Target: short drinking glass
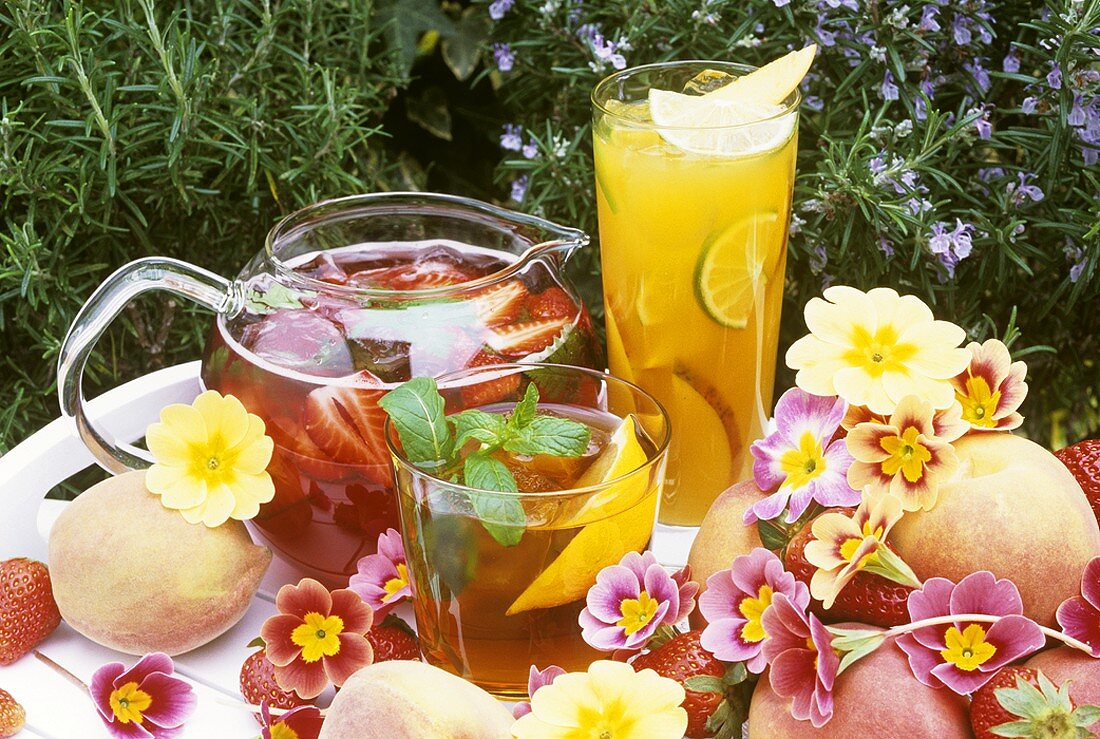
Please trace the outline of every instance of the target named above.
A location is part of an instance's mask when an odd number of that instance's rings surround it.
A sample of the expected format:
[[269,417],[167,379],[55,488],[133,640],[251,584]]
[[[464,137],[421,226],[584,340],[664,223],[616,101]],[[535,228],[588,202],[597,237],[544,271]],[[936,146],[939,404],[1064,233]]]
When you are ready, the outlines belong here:
[[[617,563],[628,552],[646,548],[655,524],[670,434],[668,419],[660,404],[640,388],[601,372],[557,365],[514,364],[489,366],[445,375],[438,380],[448,415],[471,408],[508,417],[532,383],[539,391],[538,413],[579,421],[591,430],[586,453],[572,457],[493,452],[515,477],[520,492],[504,493],[474,489],[417,468],[405,455],[391,423],[385,432],[395,462],[401,520],[421,647],[428,661],[505,698],[526,696],[529,667],[556,664],[570,671],[584,669],[601,655],[584,643],[578,621],[588,591],[601,568]],[[462,449],[460,456],[478,447],[475,441]]]

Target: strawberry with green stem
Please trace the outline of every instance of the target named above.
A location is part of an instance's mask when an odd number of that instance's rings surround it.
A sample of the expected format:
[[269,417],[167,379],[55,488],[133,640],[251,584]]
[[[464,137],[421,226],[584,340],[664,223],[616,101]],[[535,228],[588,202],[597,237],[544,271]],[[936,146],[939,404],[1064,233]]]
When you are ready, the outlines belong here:
[[972,726],[977,739],[993,739],[997,737],[1029,737],[1035,739],[1083,739],[1092,735],[1088,727],[1100,720],[1100,707],[1094,706],[1075,707],[1070,698],[1068,682],[1058,687],[1041,672],[1032,668],[1009,666],[999,671],[995,677],[974,694],[970,709]]

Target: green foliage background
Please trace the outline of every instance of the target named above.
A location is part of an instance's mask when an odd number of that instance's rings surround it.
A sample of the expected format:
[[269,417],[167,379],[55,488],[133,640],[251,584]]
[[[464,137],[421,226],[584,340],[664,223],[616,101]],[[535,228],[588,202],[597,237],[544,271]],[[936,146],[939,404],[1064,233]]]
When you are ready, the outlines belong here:
[[[230,276],[260,247],[264,233],[281,215],[321,198],[371,190],[428,188],[495,200],[596,232],[587,94],[613,61],[600,54],[612,43],[630,64],[681,58],[718,58],[760,63],[828,34],[806,90],[824,105],[804,107],[784,327],[787,342],[802,332],[801,306],[827,282],[891,286],[920,295],[977,339],[1006,335],[1031,367],[1026,432],[1054,444],[1100,434],[1100,258],[1097,166],[1085,162],[1074,105],[1096,105],[1098,0],[1050,2],[791,1],[657,0],[516,0],[494,21],[487,3],[423,0],[6,1],[0,8],[0,365],[0,449],[7,449],[57,414],[52,377],[59,344],[82,301],[113,268],[140,255],[171,254]],[[156,367],[197,357],[210,317],[164,300],[137,303],[103,341],[90,371],[89,392]],[[955,230],[957,221],[971,225],[973,250],[950,277],[929,244],[936,222]],[[574,266],[593,308],[600,304],[596,248]],[[522,126],[529,156],[499,147],[505,123]],[[911,170],[923,189],[900,192],[891,184]],[[1020,174],[1045,193],[1040,202],[1020,195]],[[937,7],[935,32],[920,23],[929,5]],[[883,99],[885,72],[898,87],[897,99]],[[1000,71],[1010,48],[1021,63],[1017,71]],[[987,89],[977,83],[974,59],[991,75]],[[932,99],[922,94],[921,79],[938,79]],[[509,199],[521,177],[527,188],[521,203]],[[1055,66],[1067,84],[1043,86]],[[915,214],[907,201],[915,195],[930,205]],[[511,70],[500,71],[501,53],[515,56]],[[958,44],[958,26],[969,27],[972,41]],[[979,137],[979,118],[991,126],[989,138]],[[880,156],[889,169],[876,173],[871,161]]]

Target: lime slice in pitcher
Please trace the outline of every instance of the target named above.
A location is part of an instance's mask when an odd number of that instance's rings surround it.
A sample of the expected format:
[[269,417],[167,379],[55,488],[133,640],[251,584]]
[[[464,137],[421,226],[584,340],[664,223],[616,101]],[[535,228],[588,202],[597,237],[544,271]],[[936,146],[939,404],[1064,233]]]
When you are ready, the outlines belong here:
[[777,232],[779,218],[776,211],[750,214],[708,240],[696,268],[695,283],[697,298],[708,315],[723,326],[738,329],[745,328],[756,301],[757,295],[774,275],[781,252],[783,240]]

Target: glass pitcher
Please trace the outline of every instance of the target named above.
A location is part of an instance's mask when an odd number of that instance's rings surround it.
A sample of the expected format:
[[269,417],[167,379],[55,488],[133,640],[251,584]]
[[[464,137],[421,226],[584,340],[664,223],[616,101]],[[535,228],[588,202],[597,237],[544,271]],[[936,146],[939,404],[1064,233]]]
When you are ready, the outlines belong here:
[[[399,524],[392,469],[382,430],[384,415],[376,402],[388,389],[410,378],[499,363],[538,361],[602,368],[603,362],[586,307],[560,270],[571,252],[589,242],[584,232],[466,198],[440,194],[383,193],[347,197],[314,204],[286,217],[269,232],[263,250],[231,281],[180,260],[153,257],[134,261],[115,272],[92,295],[76,317],[59,354],[58,383],[62,412],[75,420],[79,433],[102,467],[116,473],[149,466],[149,452],[113,440],[87,416],[81,389],[83,369],[97,339],[130,300],[146,291],[163,290],[188,298],[216,312],[202,364],[203,386],[237,396],[249,411],[261,417],[276,445],[269,468],[277,493],[251,523],[283,558],[328,583],[344,585],[360,557],[375,550],[378,534]],[[494,402],[491,383],[477,386],[476,405]]]

